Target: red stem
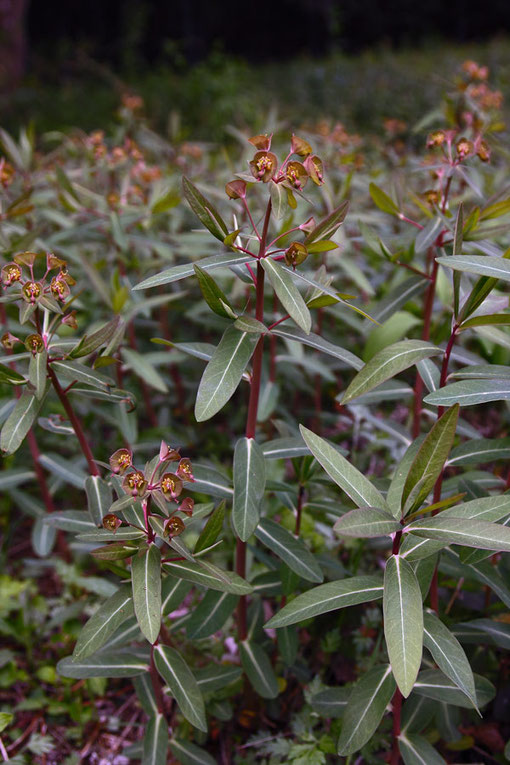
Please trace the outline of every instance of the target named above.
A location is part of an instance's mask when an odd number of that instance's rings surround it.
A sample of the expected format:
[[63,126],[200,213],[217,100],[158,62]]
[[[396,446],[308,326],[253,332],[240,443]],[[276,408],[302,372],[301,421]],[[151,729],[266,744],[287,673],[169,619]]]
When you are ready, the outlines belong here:
[[[247,438],[254,438],[256,433],[257,413],[261,381],[264,335],[261,335],[258,341],[254,352],[251,385],[245,434]],[[264,311],[264,270],[261,264],[260,259],[264,257],[266,250],[266,244],[272,206],[271,199],[267,205],[259,251],[259,259],[257,265],[256,298],[255,318],[263,323]],[[245,640],[247,636],[247,619],[246,615],[247,607],[246,596],[241,596],[237,609],[237,624],[239,641]],[[236,559],[235,570],[238,575],[245,578],[246,572],[246,543],[237,538],[236,545]]]
[[61,386],[50,364],[47,367],[48,375],[70,421],[83,453],[88,464],[90,474],[94,476],[100,476],[100,471],[95,461],[90,447],[84,433],[81,423],[74,410],[67,396]]

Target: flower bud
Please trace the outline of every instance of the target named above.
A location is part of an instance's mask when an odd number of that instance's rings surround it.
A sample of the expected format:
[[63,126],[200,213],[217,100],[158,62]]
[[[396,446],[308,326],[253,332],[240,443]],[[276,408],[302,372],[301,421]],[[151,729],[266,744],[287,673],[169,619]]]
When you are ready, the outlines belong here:
[[45,349],[45,345],[42,337],[38,334],[30,334],[25,340],[25,348],[29,351],[34,355],[41,353]]
[[62,318],[61,323],[65,325],[70,327],[75,330],[79,328],[76,319],[76,311],[72,310],[69,314],[67,314]]
[[122,486],[126,492],[135,497],[143,497],[147,487],[147,481],[144,475],[141,471],[135,471],[128,474],[124,479]]
[[186,497],[182,502],[178,508],[178,512],[179,511],[190,517],[192,516],[194,505],[194,501],[191,497]]
[[162,493],[166,501],[175,501],[177,497],[181,494],[183,487],[182,481],[176,474],[170,473],[165,473],[161,479],[160,488]]
[[308,174],[303,164],[296,161],[288,162],[285,172],[285,179],[294,189],[301,190],[305,185],[308,179]]
[[476,153],[480,160],[484,162],[488,162],[490,160],[491,152],[490,148],[486,141],[482,139],[479,143]]
[[307,157],[308,155],[312,154],[312,148],[310,144],[305,140],[295,135],[292,135],[291,148],[293,153],[303,157]]
[[315,227],[316,229],[316,222],[314,218],[310,217],[304,223],[300,224],[298,228],[302,231],[306,233],[307,233],[311,232]]
[[253,160],[250,161],[250,167],[253,175],[256,180],[266,183],[272,179],[276,172],[278,163],[276,155],[270,152],[262,151],[258,151],[254,156]]
[[47,269],[49,270],[53,270],[58,268],[61,269],[66,267],[67,263],[63,260],[59,258],[52,253],[47,253],[46,257]]
[[272,134],[269,135],[265,134],[260,134],[248,139],[251,144],[256,148],[261,151],[269,151],[271,146]]
[[163,440],[160,445],[159,458],[160,462],[167,461],[175,461],[180,459],[179,451],[171,447]]
[[103,528],[111,532],[115,533],[119,527],[123,522],[114,514],[108,514],[103,517],[102,524]]
[[20,267],[15,263],[9,263],[2,267],[1,272],[1,280],[4,286],[10,286],[11,284],[20,280],[22,275],[22,271]]
[[15,336],[9,332],[5,332],[2,336],[0,341],[3,347],[7,350],[12,350],[14,346],[17,342],[21,342],[20,339]]
[[186,528],[184,523],[180,517],[173,516],[167,520],[164,525],[164,532],[165,536],[172,537],[176,536],[182,533]]
[[247,186],[246,182],[240,179],[239,179],[228,182],[225,188],[226,193],[230,199],[245,199],[246,195],[246,190]]
[[113,453],[109,459],[109,462],[112,472],[116,474],[123,474],[128,468],[132,466],[132,455],[131,451],[125,448],[120,448]]
[[65,302],[70,293],[70,289],[65,279],[63,279],[60,274],[52,278],[50,285],[51,292],[56,299],[61,302]]
[[308,255],[308,251],[305,245],[301,243],[297,242],[293,242],[288,248],[285,252],[285,261],[288,266],[292,266],[293,268],[305,261]]
[[176,473],[184,481],[194,482],[194,477],[192,471],[192,466],[191,462],[188,458],[184,458],[180,460]]
[[304,162],[304,166],[309,176],[316,185],[321,185],[324,183],[323,166],[322,160],[316,155],[314,155],[306,158]]
[[429,205],[432,206],[439,204],[440,198],[440,193],[436,190],[428,190],[424,192],[424,194],[426,200]]

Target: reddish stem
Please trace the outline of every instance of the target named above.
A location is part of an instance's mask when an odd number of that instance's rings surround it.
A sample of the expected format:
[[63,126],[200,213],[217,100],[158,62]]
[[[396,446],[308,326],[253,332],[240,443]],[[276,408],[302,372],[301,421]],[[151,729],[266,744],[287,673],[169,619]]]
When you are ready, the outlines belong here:
[[100,476],[100,472],[93,456],[92,452],[85,435],[80,421],[75,412],[66,394],[62,388],[50,364],[47,367],[48,375],[70,421],[83,453],[88,464],[90,474],[94,476]]

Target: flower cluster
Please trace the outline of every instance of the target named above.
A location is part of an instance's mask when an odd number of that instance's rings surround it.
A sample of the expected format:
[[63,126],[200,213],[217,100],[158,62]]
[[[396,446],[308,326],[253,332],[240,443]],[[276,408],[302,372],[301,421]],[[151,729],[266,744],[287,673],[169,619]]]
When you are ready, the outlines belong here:
[[[24,252],[14,256],[13,261],[4,265],[1,270],[0,281],[4,289],[11,288],[10,296],[13,301],[20,300],[22,304],[26,304],[34,310],[38,305],[52,312],[62,313],[60,305],[65,303],[70,294],[70,287],[76,283],[67,270],[67,263],[50,252],[43,255],[32,252]],[[46,271],[39,279],[35,274],[35,267],[36,261],[45,258]],[[49,276],[52,271],[58,271],[54,276]]]
[[[251,173],[256,181],[281,183],[291,190],[302,191],[309,178],[317,185],[321,185],[324,181],[322,160],[314,154],[311,146],[307,141],[294,135],[292,136],[291,149],[285,160],[279,165],[277,157],[271,150],[272,135],[263,134],[250,138],[250,143],[258,149],[250,163]],[[293,156],[300,156],[304,161],[290,160]]]
[[[184,529],[183,520],[169,511],[170,503],[178,504],[177,511],[191,518],[195,501],[191,497],[181,498],[185,483],[194,482],[191,460],[181,457],[180,452],[162,441],[158,457],[149,462],[143,471],[134,465],[132,452],[126,448],[119,449],[112,454],[109,461],[112,472],[123,477],[122,488],[127,495],[140,500],[147,506],[149,497],[166,516],[170,516],[165,523],[165,534],[170,537],[181,533]],[[174,472],[168,470],[170,463],[178,463]],[[112,523],[110,516],[104,516],[107,524]],[[117,522],[120,520],[114,516]]]

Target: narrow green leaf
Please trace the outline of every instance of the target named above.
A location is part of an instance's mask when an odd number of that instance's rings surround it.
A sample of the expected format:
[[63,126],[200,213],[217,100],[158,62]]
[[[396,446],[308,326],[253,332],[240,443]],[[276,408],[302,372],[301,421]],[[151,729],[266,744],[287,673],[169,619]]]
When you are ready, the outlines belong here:
[[169,739],[168,728],[164,715],[158,712],[150,718],[146,728],[143,743],[143,750],[142,765],[166,765],[167,759]]
[[47,524],[59,529],[77,533],[95,529],[95,527],[88,512],[84,511],[76,511],[71,510],[67,511],[56,512],[46,516],[43,521]]
[[117,650],[109,652],[103,652],[84,659],[75,660],[71,657],[66,657],[58,662],[56,669],[61,676],[82,679],[92,677],[132,677],[146,673],[149,669],[148,661],[131,652],[124,652]]
[[190,590],[192,585],[188,582],[169,575],[162,579],[162,615],[166,616],[179,607]]
[[47,353],[44,349],[42,352],[32,355],[29,362],[29,380],[34,388],[36,398],[40,400],[43,398],[46,391],[47,371]]
[[194,265],[194,270],[198,280],[199,286],[205,301],[214,313],[222,317],[230,319],[236,318],[236,314],[227,298],[211,276],[197,265]]
[[374,183],[370,183],[369,189],[372,199],[378,208],[384,212],[394,215],[399,216],[400,212],[398,207],[392,199],[378,186]]
[[332,687],[317,693],[312,697],[310,702],[314,711],[322,717],[331,718],[338,718],[342,716],[347,705],[350,694],[350,689],[343,687]]
[[399,736],[399,749],[405,765],[446,765],[446,762],[426,739],[418,734],[405,733]]
[[210,516],[195,545],[194,554],[195,554],[211,546],[216,540],[223,528],[225,513],[225,503],[223,500]]
[[278,683],[271,663],[264,649],[258,644],[248,640],[241,642],[239,647],[242,666],[250,682],[257,694],[263,698],[271,699],[278,697]]
[[410,444],[399,464],[396,468],[387,493],[386,498],[387,503],[394,517],[399,518],[401,517],[402,492],[411,466],[426,435],[421,435]]
[[265,460],[263,451],[256,441],[252,438],[243,437],[237,441],[234,454],[234,466],[233,470],[234,488],[232,515],[232,522],[235,533],[245,543],[256,529],[260,516],[260,507],[265,488]]
[[88,510],[92,520],[97,527],[101,527],[103,518],[110,510],[112,503],[112,494],[110,486],[105,480],[98,476],[88,476],[85,480],[85,489],[87,496],[88,506]]
[[189,722],[200,730],[207,732],[207,726],[203,698],[196,681],[188,666],[180,654],[175,649],[159,644],[154,649],[154,660],[156,668],[167,684],[182,714]]
[[0,383],[3,383],[13,385],[19,385],[24,384],[27,382],[25,377],[9,367],[2,364],[0,364]]
[[476,379],[456,382],[441,388],[425,396],[424,401],[426,403],[435,406],[449,407],[457,403],[463,406],[472,406],[477,404],[503,400],[510,400],[510,380],[490,380]]
[[463,255],[465,256],[448,256],[435,258],[437,262],[449,268],[463,272],[496,278],[508,282],[510,281],[510,261],[504,258],[492,256]]
[[102,604],[89,620],[80,632],[73,654],[73,659],[77,660],[86,658],[101,648],[111,634],[126,620],[134,614],[132,594],[130,586],[126,584],[121,586],[118,591]]
[[336,522],[333,528],[336,534],[342,537],[368,538],[391,535],[402,528],[400,523],[394,519],[392,515],[387,511],[374,508],[365,507],[347,512],[340,518]]
[[267,518],[263,518],[255,531],[255,536],[267,547],[286,563],[289,568],[307,581],[316,582],[322,582],[324,577],[316,560],[301,539],[294,536],[289,531],[272,520]]
[[96,371],[91,369],[80,363],[75,361],[64,360],[51,362],[52,369],[60,376],[71,382],[75,381],[101,389],[107,387],[115,387],[114,380]]
[[32,526],[31,535],[31,541],[34,551],[38,556],[43,558],[48,556],[52,552],[56,538],[56,528],[49,526],[44,522],[44,518],[40,517],[37,518]]
[[96,331],[89,335],[84,336],[76,346],[72,350],[69,355],[69,358],[79,358],[90,354],[108,343],[118,329],[122,321],[120,316],[115,316],[111,321],[101,327]]
[[2,428],[0,440],[0,449],[8,454],[14,453],[21,445],[29,430],[32,426],[38,413],[42,400],[38,399],[29,391],[24,391],[14,407],[11,413],[5,422]]
[[403,696],[407,698],[412,690],[421,665],[423,642],[423,612],[421,591],[415,574],[410,564],[398,555],[392,555],[387,561],[385,570],[383,604],[385,638],[393,674]]
[[424,645],[431,653],[433,658],[437,665],[444,673],[449,678],[466,694],[476,709],[477,703],[475,685],[472,669],[462,647],[456,638],[437,616],[427,611],[424,615],[424,634],[423,639]]
[[239,331],[245,332],[249,332],[257,334],[264,334],[268,331],[266,326],[261,322],[251,316],[241,315],[236,318],[234,325]]
[[[190,263],[172,267],[150,277],[136,285],[131,289],[136,290],[148,289],[181,280],[190,276],[194,275],[194,263]],[[199,264],[200,268],[207,271],[222,267],[229,267],[235,265],[241,265],[254,261],[251,255],[240,255],[227,252],[200,259]]]
[[403,509],[410,512],[419,507],[431,491],[443,469],[444,464],[450,451],[455,435],[459,411],[459,406],[455,405],[443,414],[439,420],[435,423],[423,442],[411,466],[403,489],[401,501]]
[[404,530],[423,537],[458,545],[503,552],[510,552],[510,528],[498,524],[472,519],[445,517],[441,515],[425,520],[416,521],[408,525]]
[[122,348],[122,355],[129,369],[133,371],[136,375],[154,389],[164,393],[168,393],[168,387],[165,381],[159,372],[151,362],[143,355],[129,348]]
[[215,590],[241,595],[250,594],[253,589],[251,585],[235,573],[222,570],[212,564],[203,562],[201,564],[184,561],[178,561],[170,563],[164,563],[165,571],[174,576]]
[[364,674],[352,691],[343,715],[342,727],[338,745],[338,755],[347,756],[356,752],[369,741],[377,729],[388,705],[395,691],[395,683],[390,666],[385,665],[374,667]]
[[183,193],[191,208],[204,226],[218,239],[222,242],[229,233],[227,227],[219,213],[211,202],[205,198],[195,185],[190,182],[184,175],[182,182]]
[[297,327],[287,326],[281,324],[271,330],[271,334],[290,340],[299,342],[340,360],[357,370],[362,369],[363,363],[359,358],[349,351],[331,343],[318,335],[311,332],[307,334],[301,329]]
[[[447,677],[440,670],[430,669],[421,672],[418,676],[414,689],[416,693],[445,703],[464,708],[472,709],[472,703],[465,693],[458,688],[455,682]],[[477,703],[477,707],[481,708],[491,701],[494,697],[496,692],[492,683],[485,678],[476,674],[474,675]]]
[[222,629],[223,626],[234,610],[238,602],[239,596],[223,592],[211,591],[207,592],[200,604],[194,610],[190,619],[186,622],[187,635],[192,640],[205,638]]
[[379,578],[372,576],[358,576],[326,583],[297,596],[266,623],[265,627],[282,627],[297,623],[308,618],[349,606],[380,599],[383,595],[383,584]]
[[425,226],[418,234],[415,241],[415,253],[425,252],[436,240],[444,225],[442,217],[438,215],[426,224]]
[[330,238],[336,231],[343,222],[347,214],[349,203],[346,199],[336,208],[317,224],[317,226],[308,233],[304,240],[304,244],[307,246],[317,241]]
[[194,671],[194,675],[197,681],[198,686],[202,693],[209,693],[224,688],[240,679],[242,672],[241,668],[235,665],[211,664],[212,665]]
[[352,465],[332,446],[325,440],[300,424],[300,431],[305,442],[313,455],[332,479],[355,503],[359,507],[366,506],[387,509],[386,502],[380,493],[361,472]]
[[209,419],[222,409],[234,393],[238,386],[258,340],[258,336],[252,333],[240,332],[234,327],[230,326],[225,331],[222,338],[211,359],[205,369],[200,382],[195,407],[195,415],[198,422],[202,422]]
[[276,262],[270,258],[265,258],[261,262],[265,272],[279,299],[285,309],[298,326],[307,334],[311,331],[311,315],[307,306],[303,298],[294,283],[291,276]]
[[350,383],[342,398],[342,404],[346,404],[361,395],[371,390],[383,382],[393,377],[423,359],[443,353],[441,349],[426,342],[417,340],[403,340],[385,348],[374,355],[370,360],[360,371]]
[[176,739],[170,740],[170,748],[178,763],[182,765],[217,765],[217,761],[207,752],[189,741]]
[[134,609],[141,631],[150,643],[154,644],[158,637],[161,623],[161,553],[155,544],[151,544],[147,549],[140,550],[137,555],[132,558],[132,581]]
[[505,438],[487,439],[472,439],[452,450],[450,458],[447,463],[448,467],[460,465],[476,465],[486,462],[492,462],[498,460],[508,460],[510,457],[510,437]]

